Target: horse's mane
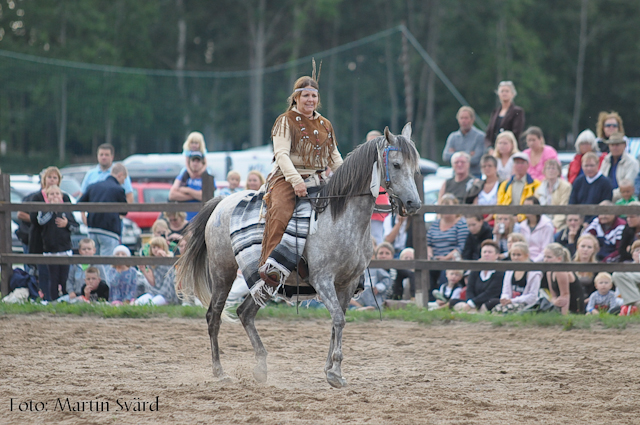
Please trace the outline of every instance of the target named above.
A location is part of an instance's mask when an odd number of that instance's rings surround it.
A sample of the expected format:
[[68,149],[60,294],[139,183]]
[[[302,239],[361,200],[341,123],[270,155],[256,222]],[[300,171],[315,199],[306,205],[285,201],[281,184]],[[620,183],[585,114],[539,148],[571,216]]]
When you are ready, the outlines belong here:
[[[319,193],[319,198],[325,197],[331,208],[331,213],[334,220],[345,211],[347,202],[350,198],[370,193],[370,186],[373,164],[378,158],[378,151],[383,149],[386,142],[385,136],[380,136],[356,147],[345,159],[343,165],[336,170],[326,186]],[[412,169],[418,170],[418,156],[414,143],[399,134],[394,145],[401,153]],[[383,163],[377,165],[383,168]]]

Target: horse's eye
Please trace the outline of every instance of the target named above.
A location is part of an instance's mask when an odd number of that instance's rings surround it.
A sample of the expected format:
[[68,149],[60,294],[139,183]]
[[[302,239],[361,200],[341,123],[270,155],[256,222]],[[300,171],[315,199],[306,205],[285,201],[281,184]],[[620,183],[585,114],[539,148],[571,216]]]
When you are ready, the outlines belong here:
[[393,165],[395,169],[400,169],[401,167],[399,163],[395,162]]

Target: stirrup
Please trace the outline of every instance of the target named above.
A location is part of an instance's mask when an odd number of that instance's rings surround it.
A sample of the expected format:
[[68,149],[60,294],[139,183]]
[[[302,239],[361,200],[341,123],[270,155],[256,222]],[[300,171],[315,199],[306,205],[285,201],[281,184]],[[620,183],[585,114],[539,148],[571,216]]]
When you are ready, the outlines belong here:
[[263,265],[263,266],[259,268],[259,273],[260,277],[267,285],[271,287],[275,287],[279,286],[282,279],[282,274],[280,270],[273,266],[267,263]]

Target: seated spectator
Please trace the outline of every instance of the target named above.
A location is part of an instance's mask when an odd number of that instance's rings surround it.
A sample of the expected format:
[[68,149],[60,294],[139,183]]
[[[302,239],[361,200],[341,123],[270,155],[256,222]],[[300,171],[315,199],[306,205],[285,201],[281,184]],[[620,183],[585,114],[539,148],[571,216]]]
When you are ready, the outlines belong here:
[[234,193],[242,191],[243,189],[239,187],[241,179],[241,175],[236,171],[232,170],[228,172],[226,179],[227,178],[228,187],[220,189],[218,193],[221,196],[228,196]]
[[[618,290],[625,306],[640,307],[640,272],[613,272],[612,279],[614,284]],[[637,264],[640,263],[640,240],[634,242],[631,248],[631,254],[633,259],[633,263]]]
[[412,245],[411,222],[412,220],[402,216],[392,214],[388,214],[385,218],[383,224],[384,242],[387,242],[393,245],[396,255],[399,255],[402,250]]
[[523,151],[529,158],[529,167],[528,172],[531,177],[541,182],[545,176],[544,173],[544,169],[545,163],[549,160],[553,160],[558,161],[557,151],[552,147],[545,144],[545,140],[542,131],[539,127],[533,126],[527,129],[524,134],[528,148]]
[[[554,240],[554,228],[552,222],[546,215],[526,214],[526,218],[520,225],[520,233],[522,233],[529,246],[530,255],[532,262],[541,262],[544,256],[543,252],[545,247]],[[524,201],[524,205],[539,205],[539,201],[535,196],[531,196]]]
[[598,314],[601,312],[608,312],[612,307],[618,307],[617,298],[613,290],[613,283],[611,274],[604,272],[600,272],[595,278],[595,283],[596,291],[590,294],[588,303],[586,307],[586,314]]
[[467,215],[465,218],[469,232],[465,242],[462,254],[462,260],[476,260],[480,258],[480,251],[481,243],[485,240],[493,238],[492,230],[488,223],[484,220],[482,215]]
[[[68,277],[66,283],[66,287],[67,295],[59,298],[58,301],[64,301],[68,302],[83,294],[82,288],[85,283],[85,272],[91,265],[89,264],[74,264],[70,266]],[[94,256],[96,252],[95,242],[91,239],[85,238],[79,241],[78,253],[82,256]],[[92,265],[95,267],[100,271],[100,276],[104,275],[104,265]]]
[[261,187],[265,184],[265,179],[263,175],[257,170],[252,170],[248,173],[245,185],[247,190],[252,190],[259,191]]
[[[540,185],[540,181],[535,179],[527,172],[529,167],[529,159],[527,155],[521,152],[513,155],[514,166],[513,167],[514,174],[509,180],[501,182],[498,192],[498,205],[522,205],[527,198],[534,195],[535,191]],[[524,221],[524,217],[521,213],[518,217],[518,222]]]
[[513,132],[509,131],[504,131],[498,134],[495,145],[496,147],[493,155],[497,161],[497,175],[501,181],[506,181],[510,179],[513,174],[513,155],[520,152],[516,138]]
[[[575,313],[583,313],[585,306],[583,289],[577,277],[574,272],[569,272],[561,271],[559,272],[546,272],[546,276],[551,297],[551,301],[555,306],[559,308],[562,314]],[[571,262],[569,251],[558,243],[552,243],[545,248],[544,255],[544,263],[550,263]]]
[[[468,230],[465,218],[455,214],[442,214],[429,228],[427,234],[427,244],[428,258],[440,261],[449,261],[460,259],[462,251],[468,234]],[[440,286],[441,270],[430,270],[430,301],[435,301],[432,298],[432,291]],[[446,193],[442,198],[439,205],[458,205],[459,201],[451,194]]]
[[[534,195],[540,201],[540,205],[567,205],[568,203],[572,188],[571,184],[561,178],[562,174],[562,169],[560,163],[554,159],[546,161],[544,168],[544,179],[541,184],[537,189]],[[555,229],[560,229],[565,226],[565,214],[555,214],[550,217]]]
[[464,286],[463,281],[463,276],[464,272],[461,270],[448,270],[445,272],[446,282],[441,285],[439,289],[433,291],[433,295],[436,300],[435,303],[436,308],[442,308],[449,307],[449,301],[453,299],[462,299],[462,290]]
[[474,177],[469,173],[470,163],[470,156],[465,152],[457,152],[451,156],[451,162],[453,169],[454,176],[451,178],[445,181],[441,187],[438,198],[438,204],[442,205],[442,199],[445,194],[450,194],[456,198],[459,204],[464,204],[469,194],[473,187]]
[[167,212],[163,214],[163,219],[168,222],[169,231],[169,235],[168,239],[172,241],[178,241],[185,233],[187,227],[189,223],[186,219],[186,213],[182,211],[177,212]]
[[578,214],[568,214],[566,217],[566,227],[565,227],[554,235],[554,242],[558,243],[567,248],[572,256],[576,253],[576,241],[582,233],[584,228],[584,221],[582,216]]
[[[364,290],[358,299],[351,298],[350,305],[360,310],[373,310],[377,308],[382,308],[387,292],[392,288],[391,278],[388,270],[377,268],[371,268],[364,275],[365,279]],[[389,260],[393,259],[394,249],[389,243],[384,242],[377,247],[375,255],[377,260]]]
[[501,258],[505,258],[508,252],[508,248],[507,244],[509,235],[516,231],[516,226],[519,227],[515,220],[515,216],[508,214],[495,214],[495,221],[493,231],[493,240],[499,244],[501,254]]
[[[578,177],[574,182],[569,201],[569,205],[583,205],[598,204],[605,200],[611,200],[613,188],[610,180],[598,171],[598,156],[592,152],[588,152],[582,156],[582,167],[584,174]],[[585,221],[590,221],[591,217],[585,217]]]
[[526,240],[524,236],[520,233],[511,233],[507,239],[507,250],[503,255],[501,252],[500,260],[507,261],[512,261],[511,256],[511,251],[514,245],[515,244],[520,242],[526,244]]
[[[606,214],[600,214],[592,220],[583,233],[589,233],[596,237],[600,245],[600,249],[596,256],[599,262],[618,262],[619,258],[618,252],[620,245],[623,231],[626,225],[624,220],[614,215]],[[614,205],[609,201],[603,201],[598,205]]]
[[613,133],[606,142],[609,147],[609,152],[602,162],[600,168],[600,172],[611,181],[613,189],[617,189],[621,180],[634,180],[638,174],[640,167],[636,159],[626,152],[627,145],[627,141],[622,133]]
[[[486,178],[482,182],[482,188],[478,193],[473,202],[474,204],[481,205],[497,205],[497,193],[501,181],[497,173],[497,161],[495,157],[488,155],[484,155],[481,160],[482,171]],[[491,217],[489,214],[487,217]]]
[[103,301],[108,301],[110,289],[106,282],[102,279],[99,270],[95,267],[91,266],[85,272],[85,282],[80,291],[81,294],[78,298],[82,301],[88,302]]
[[[600,248],[598,240],[592,234],[585,234],[580,236],[576,244],[577,248],[573,260],[574,263],[598,263],[596,256]],[[595,274],[591,272],[582,272],[578,271],[576,274],[585,294],[590,294],[595,290],[594,279]]]
[[474,126],[475,116],[475,111],[470,106],[463,106],[457,111],[456,118],[460,128],[448,135],[441,159],[446,163],[450,161],[453,154],[460,151],[469,153],[470,157],[470,173],[479,179],[481,174],[480,165],[480,160],[484,151],[484,140],[485,134]]
[[[105,279],[110,287],[109,300],[112,304],[117,305],[127,304],[135,302],[136,296],[137,286],[139,282],[143,282],[143,277],[140,272],[133,267],[122,265],[112,265],[106,268],[105,273]],[[118,245],[114,250],[113,256],[124,257],[131,257],[131,252],[125,245]]]
[[[640,238],[640,215],[634,214],[628,214],[626,217],[626,224],[622,232],[618,249],[618,261],[623,262],[632,261],[632,258],[630,248],[634,242]],[[640,206],[640,202],[634,201],[627,204],[631,206]]]
[[[493,304],[492,312],[501,313],[508,313],[520,311],[532,304],[537,300],[542,276],[542,272],[538,271],[517,271],[510,270],[505,272],[502,288],[502,292],[499,300],[490,300],[487,304],[487,309]],[[526,243],[522,242],[515,242],[510,250],[510,257],[513,262],[529,262],[529,249]]]
[[[174,267],[169,265],[158,265],[154,266],[138,266],[144,277],[142,295],[137,298],[135,302],[136,305],[144,305],[148,304],[159,305],[176,304],[178,300],[174,287],[175,273]],[[150,242],[150,248],[151,256],[160,257],[167,257],[171,256],[168,245],[165,239],[161,237],[153,237]]]
[[580,133],[577,138],[575,144],[576,154],[569,165],[567,179],[572,185],[577,177],[584,174],[582,168],[582,156],[588,152],[593,152],[597,155],[599,155],[599,166],[606,156],[606,153],[600,154],[596,140],[596,136],[591,130],[587,129]]
[[[398,269],[394,281],[392,291],[391,299],[398,300],[406,299],[407,300],[415,298],[415,274],[413,269]],[[415,256],[415,250],[412,248],[406,248],[400,252],[399,260],[414,260]]]
[[[469,274],[466,295],[466,301],[451,299],[450,304],[456,311],[463,312],[469,312],[473,310],[479,310],[483,305],[487,311],[489,307],[485,305],[489,300],[500,297],[504,277],[504,273],[493,270],[484,270],[480,271],[473,271]],[[485,240],[482,244],[480,261],[493,262],[498,261],[499,247],[496,242],[489,240]]]
[[609,146],[607,143],[608,139],[615,133],[620,133],[625,134],[624,130],[622,118],[617,112],[613,111],[609,112],[603,111],[599,113],[596,130],[597,136],[596,142],[599,150],[605,154],[609,152]]
[[[616,205],[627,205],[632,202],[638,202],[638,197],[634,193],[635,188],[633,182],[627,179],[624,179],[619,182],[619,187],[613,191],[613,199]],[[623,214],[620,216],[624,218]]]
[[[174,181],[169,193],[169,201],[180,202],[202,202],[202,179],[203,175],[207,174],[206,167],[206,158],[202,152],[198,151],[191,151],[189,154],[189,166],[180,173]],[[187,220],[190,221],[198,213],[194,211],[187,212]]]
[[[159,237],[164,238],[167,242],[169,249],[172,253],[176,251],[178,245],[177,241],[169,241],[168,238],[170,231],[169,226],[165,220],[159,219],[153,223],[151,229],[152,237]],[[151,256],[151,248],[150,243],[145,243],[142,247],[140,251],[140,256]]]

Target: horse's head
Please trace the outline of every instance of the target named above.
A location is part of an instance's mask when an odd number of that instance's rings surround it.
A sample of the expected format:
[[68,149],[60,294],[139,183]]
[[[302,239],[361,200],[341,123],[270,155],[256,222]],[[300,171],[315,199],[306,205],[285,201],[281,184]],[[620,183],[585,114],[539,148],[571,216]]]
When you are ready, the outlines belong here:
[[419,171],[418,160],[419,156],[414,143],[411,140],[411,124],[407,123],[403,129],[401,135],[396,136],[391,133],[388,128],[385,128],[383,142],[378,144],[378,150],[382,184],[385,188],[392,204],[399,203],[399,214],[403,216],[416,214],[421,206],[421,201],[415,183],[415,174]]

